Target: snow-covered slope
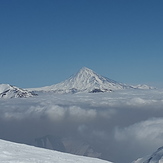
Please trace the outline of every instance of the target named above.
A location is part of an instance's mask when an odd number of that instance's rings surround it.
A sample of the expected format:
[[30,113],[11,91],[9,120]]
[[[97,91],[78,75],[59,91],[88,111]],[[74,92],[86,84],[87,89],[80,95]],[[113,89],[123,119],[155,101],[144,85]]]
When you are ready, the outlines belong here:
[[151,155],[143,158],[139,158],[139,159],[133,162],[134,163],[163,163],[163,147],[161,147],[156,150],[158,151],[156,151]]
[[156,88],[143,84],[138,84],[140,85],[132,86],[134,89],[141,89],[146,90],[150,89],[154,89]]
[[46,91],[44,92],[52,91],[58,93],[67,93],[86,92],[93,93],[100,92],[110,92],[115,90],[132,89],[153,89],[153,88],[146,85],[140,85],[134,86],[128,85],[121,83],[115,81],[106,77],[104,77],[96,73],[92,70],[88,68],[84,67],[81,69],[80,69],[78,73],[72,76],[68,79],[60,83],[54,85],[38,88],[31,89],[31,90],[38,91]]
[[99,75],[90,69],[83,67],[83,68],[79,70],[79,72],[68,79],[60,83],[53,85],[35,89],[35,90],[40,91],[51,91],[63,93],[66,93],[87,92],[93,93],[98,92],[108,92],[114,90],[120,90],[128,88],[133,88],[132,86],[128,86],[124,84],[120,83],[117,82],[108,78]]
[[3,163],[111,163],[111,162],[98,159],[94,158],[85,157],[81,156],[77,156],[69,154],[59,152],[45,149],[35,147],[22,144],[15,143],[7,141],[1,140],[0,141],[0,162]]
[[17,87],[9,85],[10,84],[0,84],[0,98],[22,98],[31,97],[35,95],[34,93],[27,90],[21,89]]

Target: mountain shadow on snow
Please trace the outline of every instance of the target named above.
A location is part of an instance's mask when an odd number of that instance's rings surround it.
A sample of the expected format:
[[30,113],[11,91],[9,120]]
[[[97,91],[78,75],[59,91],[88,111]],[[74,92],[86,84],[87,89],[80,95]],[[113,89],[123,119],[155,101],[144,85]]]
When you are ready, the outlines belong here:
[[47,136],[40,137],[35,139],[36,146],[39,147],[49,149],[55,150],[57,151],[69,153],[77,155],[86,156],[92,157],[99,158],[101,157],[101,153],[96,152],[90,145],[79,140],[76,140],[68,138],[61,138],[57,136],[51,135],[45,135]]

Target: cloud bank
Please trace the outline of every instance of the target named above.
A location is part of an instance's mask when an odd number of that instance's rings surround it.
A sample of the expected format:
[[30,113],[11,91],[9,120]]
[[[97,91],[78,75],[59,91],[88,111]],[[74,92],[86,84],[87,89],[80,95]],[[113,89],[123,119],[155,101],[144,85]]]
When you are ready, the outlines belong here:
[[59,95],[55,94],[47,95],[41,95],[37,97],[22,99],[12,99],[8,100],[0,99],[0,138],[13,141],[35,145],[35,138],[47,135],[48,134],[58,136],[62,138],[69,138],[89,143],[95,150],[102,153],[102,159],[107,159],[116,163],[120,163],[124,162],[128,163],[137,158],[149,154],[157,148],[163,145],[163,107],[163,91],[153,90],[144,91],[122,91],[109,93],[89,94]]

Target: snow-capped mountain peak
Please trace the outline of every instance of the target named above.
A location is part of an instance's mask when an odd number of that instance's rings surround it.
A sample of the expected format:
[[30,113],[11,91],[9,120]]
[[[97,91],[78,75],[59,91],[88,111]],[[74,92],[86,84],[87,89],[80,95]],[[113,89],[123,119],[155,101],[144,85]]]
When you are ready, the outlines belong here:
[[[97,73],[90,69],[85,67],[84,67],[82,68],[81,68],[77,74],[73,77],[74,79],[75,80],[81,82],[85,81],[83,82],[86,84],[91,83],[102,84],[109,80],[109,79],[106,78],[101,76],[102,75],[98,75]],[[112,82],[116,83],[115,81],[111,80],[108,82]]]
[[77,87],[81,85],[84,86],[94,84],[94,86],[99,86],[99,85],[104,83],[106,80],[105,78],[97,74],[92,70],[85,67],[81,68],[83,69],[80,69],[78,73],[73,76],[69,79],[69,82],[71,82],[77,85],[73,85]]
[[40,91],[51,91],[59,93],[67,93],[86,92],[92,92],[90,93],[99,92],[109,92],[113,90],[117,90],[126,88],[128,87],[124,84],[122,84],[108,78],[102,76],[98,74],[89,68],[83,67],[74,75],[72,76],[68,79],[60,83],[53,85],[35,89],[35,90]]
[[163,147],[161,147],[159,148],[151,155],[143,158],[139,158],[139,159],[131,163],[162,163],[163,161]]
[[31,97],[35,95],[37,95],[27,90],[22,89],[8,84],[0,84],[0,98],[15,98],[20,97],[18,98],[27,97]]
[[78,72],[77,75],[79,73],[80,74],[84,74],[85,73],[89,74],[94,73],[94,71],[86,67],[82,67]]
[[36,88],[31,90],[38,91],[46,91],[44,92],[52,91],[58,93],[67,93],[86,92],[93,93],[98,92],[110,92],[115,90],[132,89],[150,89],[146,86],[139,86],[141,85],[136,86],[132,86],[120,83],[106,77],[104,77],[98,74],[92,70],[86,67],[82,67],[75,75],[72,76],[68,79],[60,83],[53,85],[40,88]]

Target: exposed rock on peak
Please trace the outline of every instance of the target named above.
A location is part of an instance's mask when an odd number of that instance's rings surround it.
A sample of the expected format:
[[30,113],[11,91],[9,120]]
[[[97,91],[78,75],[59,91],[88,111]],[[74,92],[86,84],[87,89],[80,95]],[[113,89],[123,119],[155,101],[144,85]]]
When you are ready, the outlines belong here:
[[36,95],[36,94],[27,90],[22,89],[8,84],[0,84],[0,98],[22,98],[31,97],[35,95]]

